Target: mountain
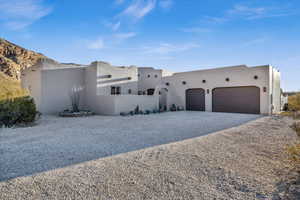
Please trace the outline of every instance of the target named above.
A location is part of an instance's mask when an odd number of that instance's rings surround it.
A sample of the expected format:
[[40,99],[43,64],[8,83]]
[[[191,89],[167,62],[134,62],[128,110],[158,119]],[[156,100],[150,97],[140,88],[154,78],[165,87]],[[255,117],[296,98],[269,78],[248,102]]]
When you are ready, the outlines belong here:
[[[21,47],[6,40],[0,38],[0,72],[2,72],[6,75],[14,79],[15,80],[20,80],[20,71],[29,67],[30,67],[35,64],[38,60],[42,58],[46,58],[45,56],[39,53],[34,52]],[[4,78],[2,77],[0,76],[0,78]]]
[[21,47],[6,40],[0,38],[0,101],[4,99],[17,97],[21,96],[28,95],[27,91],[21,88],[20,81],[20,74],[21,70],[30,67],[35,64],[38,60],[42,58],[46,58],[45,56],[39,53],[34,52]]

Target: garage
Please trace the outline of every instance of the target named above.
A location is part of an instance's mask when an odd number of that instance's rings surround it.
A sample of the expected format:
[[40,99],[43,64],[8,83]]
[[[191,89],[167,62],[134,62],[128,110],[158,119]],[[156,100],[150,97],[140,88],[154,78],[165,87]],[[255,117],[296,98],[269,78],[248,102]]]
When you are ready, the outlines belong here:
[[193,89],[190,89],[186,90],[186,110],[193,111],[205,111],[205,90],[201,88],[197,88]]
[[213,102],[213,112],[218,112],[239,113],[256,114],[260,114],[260,89],[257,87],[252,86],[250,87],[232,87],[216,88],[214,89],[212,94]]

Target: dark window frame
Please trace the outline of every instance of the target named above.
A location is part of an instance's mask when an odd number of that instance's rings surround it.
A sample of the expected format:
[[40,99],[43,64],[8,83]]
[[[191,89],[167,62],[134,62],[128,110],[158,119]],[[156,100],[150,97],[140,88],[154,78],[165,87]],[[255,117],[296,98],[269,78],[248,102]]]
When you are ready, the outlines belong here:
[[111,95],[120,95],[121,93],[121,87],[119,86],[111,86]]

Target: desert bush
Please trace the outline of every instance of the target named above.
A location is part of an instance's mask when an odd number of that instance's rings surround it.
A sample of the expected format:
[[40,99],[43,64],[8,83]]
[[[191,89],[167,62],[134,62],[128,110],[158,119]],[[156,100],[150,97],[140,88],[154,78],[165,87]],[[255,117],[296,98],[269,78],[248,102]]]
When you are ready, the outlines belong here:
[[290,111],[300,111],[300,93],[297,93],[297,94],[290,96],[288,100],[288,106]]
[[21,97],[13,99],[1,100],[0,103],[0,126],[3,126],[10,127],[14,125],[19,124],[25,123],[25,124],[29,123],[34,122],[37,113],[36,106],[32,97],[27,96],[25,97]]

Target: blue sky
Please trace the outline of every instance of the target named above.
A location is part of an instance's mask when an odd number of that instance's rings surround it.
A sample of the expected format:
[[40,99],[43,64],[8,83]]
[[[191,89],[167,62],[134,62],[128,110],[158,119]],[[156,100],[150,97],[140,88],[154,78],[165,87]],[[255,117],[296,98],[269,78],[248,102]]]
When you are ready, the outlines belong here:
[[42,53],[61,62],[72,62],[86,64],[96,60],[107,61],[115,65],[127,65],[150,66],[158,68],[164,68],[174,71],[184,71],[242,64],[252,65],[271,64],[281,71],[283,80],[282,87],[286,90],[300,90],[300,0],[164,0],[34,0],[0,0],[0,36],[22,46]]

